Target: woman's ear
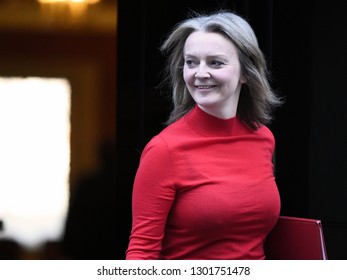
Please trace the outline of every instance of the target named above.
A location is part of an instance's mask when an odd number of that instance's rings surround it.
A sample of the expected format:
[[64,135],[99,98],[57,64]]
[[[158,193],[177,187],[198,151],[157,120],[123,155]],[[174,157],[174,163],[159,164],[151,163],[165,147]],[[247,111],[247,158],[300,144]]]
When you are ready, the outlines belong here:
[[240,79],[240,81],[238,81],[242,84],[246,83],[248,81],[243,77],[245,76],[241,76]]

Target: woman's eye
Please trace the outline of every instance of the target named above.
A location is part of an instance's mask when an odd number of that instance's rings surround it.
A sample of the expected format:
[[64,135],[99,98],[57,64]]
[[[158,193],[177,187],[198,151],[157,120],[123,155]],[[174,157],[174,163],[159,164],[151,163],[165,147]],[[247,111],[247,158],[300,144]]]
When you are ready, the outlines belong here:
[[223,65],[225,64],[221,61],[217,60],[213,60],[209,63],[214,67],[218,67]]
[[188,67],[193,67],[198,64],[197,63],[197,62],[191,59],[187,59],[186,62],[185,62]]

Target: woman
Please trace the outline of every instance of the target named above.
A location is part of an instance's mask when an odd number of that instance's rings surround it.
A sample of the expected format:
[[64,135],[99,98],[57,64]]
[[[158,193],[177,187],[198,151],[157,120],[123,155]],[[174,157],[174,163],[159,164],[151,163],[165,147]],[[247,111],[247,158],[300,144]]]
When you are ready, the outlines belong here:
[[246,21],[233,13],[221,12],[206,16],[196,16],[179,24],[164,43],[161,50],[171,52],[168,63],[169,77],[171,81],[174,107],[166,128],[151,140],[144,149],[135,179],[133,193],[133,224],[126,259],[266,259],[263,247],[265,238],[278,219],[280,208],[280,200],[273,173],[272,159],[274,148],[274,137],[265,125],[271,120],[271,110],[280,103],[268,84],[265,61],[252,29]]

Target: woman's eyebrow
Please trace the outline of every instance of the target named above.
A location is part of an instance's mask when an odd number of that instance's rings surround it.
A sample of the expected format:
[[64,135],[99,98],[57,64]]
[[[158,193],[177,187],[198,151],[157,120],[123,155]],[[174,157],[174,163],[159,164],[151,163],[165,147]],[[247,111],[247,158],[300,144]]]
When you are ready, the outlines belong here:
[[[209,59],[216,59],[216,58],[228,60],[229,59],[227,55],[223,54],[215,54],[211,55],[207,55],[206,57]],[[185,58],[197,58],[199,55],[192,54],[186,53],[184,55]]]

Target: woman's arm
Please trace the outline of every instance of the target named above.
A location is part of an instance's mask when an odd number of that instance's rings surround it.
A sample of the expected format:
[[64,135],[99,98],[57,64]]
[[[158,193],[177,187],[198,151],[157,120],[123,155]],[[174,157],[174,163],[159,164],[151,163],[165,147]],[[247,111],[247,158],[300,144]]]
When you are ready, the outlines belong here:
[[175,197],[175,188],[173,180],[173,172],[171,155],[166,143],[161,137],[157,136],[151,140],[144,150],[141,157],[139,168],[138,168],[134,183],[132,203],[132,216],[133,220],[129,246],[126,255],[126,259],[159,259],[162,246],[162,240],[164,236],[165,228],[167,217]]

